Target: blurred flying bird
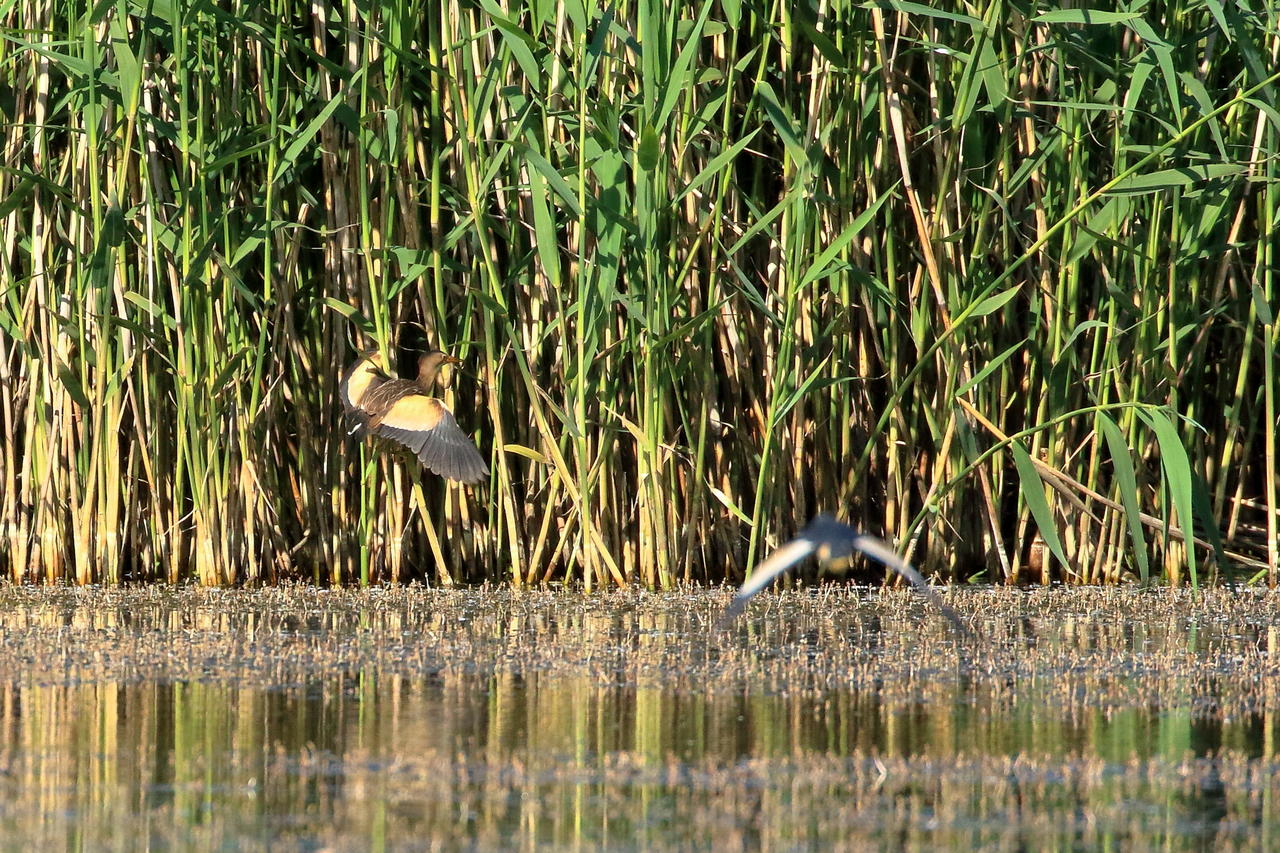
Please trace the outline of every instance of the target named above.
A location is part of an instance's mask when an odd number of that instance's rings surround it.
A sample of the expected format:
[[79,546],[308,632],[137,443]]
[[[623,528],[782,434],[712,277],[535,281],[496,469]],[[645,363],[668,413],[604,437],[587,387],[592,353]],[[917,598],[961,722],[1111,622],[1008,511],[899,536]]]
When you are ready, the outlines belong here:
[[970,635],[969,630],[954,611],[942,601],[925,580],[912,566],[896,554],[889,544],[873,536],[859,532],[828,514],[818,516],[794,539],[782,546],[752,572],[726,609],[721,619],[722,624],[741,614],[749,600],[790,567],[814,553],[822,563],[848,558],[857,550],[884,564],[909,582],[922,596],[939,609],[942,613],[961,634]]
[[380,354],[375,350],[366,351],[346,371],[340,384],[349,434],[358,438],[371,434],[397,442],[412,451],[426,468],[449,479],[470,483],[483,479],[490,472],[475,444],[462,432],[448,407],[441,400],[431,396],[441,364],[461,364],[460,359],[432,349],[418,359],[418,379],[411,380],[395,377],[388,373]]

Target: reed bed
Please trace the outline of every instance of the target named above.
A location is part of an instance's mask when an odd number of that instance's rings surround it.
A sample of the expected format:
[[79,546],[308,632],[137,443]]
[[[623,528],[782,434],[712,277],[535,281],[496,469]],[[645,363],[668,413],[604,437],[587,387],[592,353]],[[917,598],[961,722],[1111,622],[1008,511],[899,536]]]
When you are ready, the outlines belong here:
[[[1280,15],[1272,5],[1156,1],[1136,11],[1093,12],[1042,3],[955,4],[539,2],[291,4],[20,0],[0,4],[0,526],[0,564],[14,580],[255,582],[294,578],[338,583],[412,579],[651,586],[736,579],[769,546],[824,509],[897,541],[930,574],[1008,582],[1200,582],[1222,576],[1277,579],[1276,349]],[[491,460],[492,479],[472,490],[446,486],[402,458],[345,440],[335,391],[341,368],[366,346],[403,354],[409,320],[467,363],[447,397]]]

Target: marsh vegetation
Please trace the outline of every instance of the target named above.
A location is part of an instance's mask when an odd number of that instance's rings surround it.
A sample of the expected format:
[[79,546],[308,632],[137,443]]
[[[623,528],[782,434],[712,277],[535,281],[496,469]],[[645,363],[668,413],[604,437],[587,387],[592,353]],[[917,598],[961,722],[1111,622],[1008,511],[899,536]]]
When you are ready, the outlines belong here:
[[[1275,5],[1174,1],[1100,13],[1042,3],[900,4],[714,2],[226,3],[21,1],[0,4],[0,563],[15,580],[195,579],[204,584],[265,580],[573,581],[588,586],[733,579],[818,510],[834,511],[902,546],[926,574],[1013,582],[1163,580],[1176,584],[1277,572],[1276,355],[1280,28]],[[493,474],[477,489],[446,488],[411,464],[344,443],[336,386],[341,367],[367,344],[392,354],[394,331],[412,319],[467,364],[447,396],[468,432],[479,437]]]

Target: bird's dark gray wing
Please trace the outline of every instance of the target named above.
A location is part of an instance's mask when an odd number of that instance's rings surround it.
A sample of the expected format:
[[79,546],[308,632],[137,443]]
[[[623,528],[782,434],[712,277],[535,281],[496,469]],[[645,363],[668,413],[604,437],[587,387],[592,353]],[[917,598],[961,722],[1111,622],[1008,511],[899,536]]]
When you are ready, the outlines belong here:
[[477,482],[488,475],[489,470],[485,461],[474,444],[458,426],[451,413],[446,411],[442,416],[439,423],[423,437],[417,455],[426,467],[448,478],[465,482]]
[[399,399],[388,411],[375,431],[377,435],[397,441],[410,449],[429,470],[447,478],[467,483],[476,482],[487,476],[489,469],[475,445],[462,431],[448,408],[440,400],[423,396],[411,395]]

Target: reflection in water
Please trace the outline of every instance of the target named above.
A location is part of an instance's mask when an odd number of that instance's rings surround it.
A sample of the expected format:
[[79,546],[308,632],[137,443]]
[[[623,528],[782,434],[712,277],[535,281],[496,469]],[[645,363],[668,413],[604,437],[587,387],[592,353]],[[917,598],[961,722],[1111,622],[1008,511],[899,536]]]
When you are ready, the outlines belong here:
[[[897,669],[896,648],[941,638],[884,602],[849,601],[850,611],[807,625],[803,600],[789,631],[757,618],[744,634],[708,641],[699,612],[713,613],[724,597],[678,598],[679,613],[660,597],[600,604],[569,595],[488,607],[464,596],[417,611],[412,601],[365,608],[352,596],[288,608],[248,598],[203,609],[192,594],[148,605],[25,601],[0,615],[5,678],[0,679],[0,834],[6,849],[302,849],[559,848],[754,847],[1061,848],[1269,849],[1276,843],[1275,710],[1267,699],[1237,714],[1214,713],[1204,701],[1218,686],[1199,669],[1179,675],[1159,649],[1197,661],[1226,646],[1271,650],[1251,622],[1188,635],[1169,624],[1094,626],[1073,618],[1035,620],[1035,644],[1003,646],[1018,655],[1015,668],[937,666]],[[1142,702],[1123,704],[1112,686],[1063,666],[1064,657],[1089,662],[1094,650],[1136,679],[1160,671]],[[1207,670],[1226,680],[1232,670],[1219,659]],[[824,686],[842,666],[850,686]]]

